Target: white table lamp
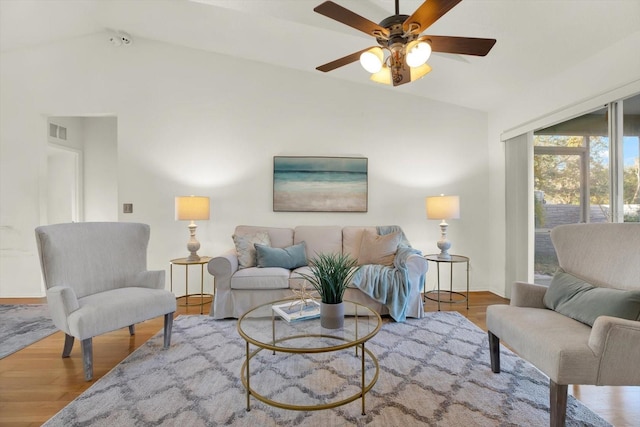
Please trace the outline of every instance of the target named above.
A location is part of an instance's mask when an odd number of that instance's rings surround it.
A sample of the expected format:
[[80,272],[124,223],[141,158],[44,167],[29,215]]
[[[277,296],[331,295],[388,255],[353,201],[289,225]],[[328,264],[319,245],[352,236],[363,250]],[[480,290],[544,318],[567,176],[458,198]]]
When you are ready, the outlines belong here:
[[188,241],[187,248],[190,253],[186,261],[199,261],[200,257],[196,251],[200,248],[200,244],[196,238],[196,230],[197,226],[193,221],[200,220],[209,220],[210,214],[210,203],[208,197],[198,196],[179,196],[175,198],[175,220],[187,220],[191,222],[188,227],[190,232],[190,240]]
[[451,256],[448,251],[451,247],[451,243],[447,238],[447,231],[448,225],[446,222],[447,219],[456,219],[460,218],[459,196],[449,196],[441,195],[439,196],[435,196],[427,197],[425,201],[426,207],[426,214],[428,219],[432,219],[443,220],[440,224],[441,233],[441,237],[437,244],[437,246],[441,251],[437,258],[444,259],[451,259]]

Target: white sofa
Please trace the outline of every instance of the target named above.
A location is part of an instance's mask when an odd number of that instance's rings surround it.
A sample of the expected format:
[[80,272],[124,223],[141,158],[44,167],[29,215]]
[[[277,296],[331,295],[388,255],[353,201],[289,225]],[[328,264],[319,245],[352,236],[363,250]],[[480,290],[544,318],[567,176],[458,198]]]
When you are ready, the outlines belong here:
[[[291,269],[276,267],[260,267],[256,266],[239,268],[238,253],[234,247],[224,254],[213,258],[208,264],[208,270],[215,278],[215,295],[210,314],[216,319],[237,318],[251,308],[261,304],[293,296],[292,288],[298,290],[304,282],[296,273],[301,272],[311,274],[308,266]],[[339,253],[348,254],[357,260],[361,254],[361,244],[364,236],[369,237],[373,234],[378,234],[378,228],[374,226],[300,226],[293,228],[285,228],[250,226],[236,226],[234,237],[235,242],[266,232],[272,248],[286,248],[305,242],[307,260],[312,259],[316,253]],[[407,317],[421,318],[424,312],[421,294],[428,263],[418,251],[414,251],[403,259],[402,268],[406,273],[408,288],[405,313]],[[363,304],[383,315],[389,313],[388,305],[394,301],[384,302],[385,297],[373,298],[351,284],[344,295],[345,299]],[[400,230],[404,244],[409,244],[401,230]]]

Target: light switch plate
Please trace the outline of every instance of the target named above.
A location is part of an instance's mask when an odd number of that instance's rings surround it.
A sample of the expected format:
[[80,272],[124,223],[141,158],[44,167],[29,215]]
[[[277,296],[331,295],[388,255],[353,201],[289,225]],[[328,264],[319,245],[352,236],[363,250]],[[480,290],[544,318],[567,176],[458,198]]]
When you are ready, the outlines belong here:
[[123,204],[123,213],[133,213],[133,204],[131,203],[127,203]]

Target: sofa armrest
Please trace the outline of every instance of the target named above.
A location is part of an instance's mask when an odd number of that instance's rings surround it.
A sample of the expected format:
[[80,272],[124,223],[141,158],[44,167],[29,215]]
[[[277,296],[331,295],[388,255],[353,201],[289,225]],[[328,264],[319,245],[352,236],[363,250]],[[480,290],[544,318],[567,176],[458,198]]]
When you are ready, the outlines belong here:
[[230,281],[232,276],[238,269],[238,259],[235,250],[231,250],[226,253],[213,258],[208,262],[207,267],[210,274],[214,276],[217,290],[230,289]]
[[425,275],[428,269],[428,261],[422,255],[416,254],[412,254],[407,257],[406,262],[406,266],[408,270],[409,277],[412,279],[418,278],[421,276]]
[[546,308],[543,301],[544,296],[548,288],[547,286],[522,282],[514,282],[512,286],[510,305],[520,307],[542,308]]
[[68,325],[67,319],[70,314],[79,308],[79,302],[76,293],[71,287],[60,285],[48,288],[46,294],[49,309],[54,325],[69,335],[70,331]]
[[144,271],[137,274],[134,280],[133,287],[141,287],[155,289],[165,289],[165,270],[153,270],[151,271]]
[[596,356],[600,357],[600,362],[597,385],[640,385],[640,369],[638,369],[640,358],[640,321],[636,321],[607,316],[600,316],[595,321],[590,335],[588,344]]

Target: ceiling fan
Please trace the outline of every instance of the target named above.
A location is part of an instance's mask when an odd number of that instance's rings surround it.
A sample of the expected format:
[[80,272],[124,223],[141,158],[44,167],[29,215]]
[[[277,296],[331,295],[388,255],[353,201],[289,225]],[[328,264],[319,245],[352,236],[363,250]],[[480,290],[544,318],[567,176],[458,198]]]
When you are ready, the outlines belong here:
[[381,83],[397,86],[419,79],[431,71],[431,67],[426,63],[432,51],[437,52],[481,56],[486,56],[497,41],[493,39],[445,36],[419,35],[455,6],[463,0],[426,0],[411,16],[399,14],[399,0],[395,0],[395,14],[386,18],[377,24],[331,1],[326,1],[314,8],[314,11],[374,37],[380,46],[370,47],[317,67],[319,71],[327,72],[359,60],[362,66],[371,73],[371,80]]

